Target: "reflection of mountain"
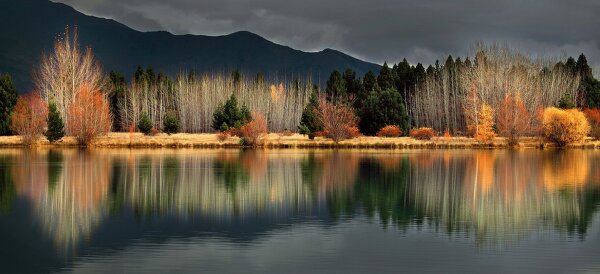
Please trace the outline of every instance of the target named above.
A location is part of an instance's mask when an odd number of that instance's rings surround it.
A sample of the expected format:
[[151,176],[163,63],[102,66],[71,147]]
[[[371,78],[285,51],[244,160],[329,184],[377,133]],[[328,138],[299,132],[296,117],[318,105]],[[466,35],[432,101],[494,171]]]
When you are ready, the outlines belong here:
[[110,150],[64,150],[59,151],[35,150],[0,150],[0,220],[11,212],[23,212],[23,206],[15,201],[27,200],[33,218],[46,238],[63,254],[77,247],[80,254],[89,246],[110,250],[126,245],[137,239],[149,237],[159,241],[173,237],[197,237],[201,235],[217,235],[234,240],[248,241],[266,234],[271,230],[315,220],[326,224],[361,215],[379,219],[384,226],[391,224],[404,230],[423,225],[441,226],[449,233],[465,233],[474,235],[478,241],[516,239],[532,231],[548,228],[585,235],[599,200],[600,172],[591,167],[600,157],[594,151],[412,151],[408,152],[323,150]]

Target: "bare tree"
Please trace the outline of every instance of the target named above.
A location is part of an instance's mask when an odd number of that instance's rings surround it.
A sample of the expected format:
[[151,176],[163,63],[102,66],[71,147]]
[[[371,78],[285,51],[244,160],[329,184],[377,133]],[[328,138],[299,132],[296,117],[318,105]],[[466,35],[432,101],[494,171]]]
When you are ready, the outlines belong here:
[[34,82],[37,89],[41,94],[43,99],[47,101],[53,101],[61,115],[62,119],[68,124],[67,113],[67,108],[74,100],[83,84],[88,85],[91,90],[102,90],[104,83],[102,70],[100,65],[95,59],[92,51],[89,47],[82,52],[79,44],[77,28],[75,28],[71,35],[68,26],[64,34],[56,39],[53,52],[42,54],[40,65],[34,73]]

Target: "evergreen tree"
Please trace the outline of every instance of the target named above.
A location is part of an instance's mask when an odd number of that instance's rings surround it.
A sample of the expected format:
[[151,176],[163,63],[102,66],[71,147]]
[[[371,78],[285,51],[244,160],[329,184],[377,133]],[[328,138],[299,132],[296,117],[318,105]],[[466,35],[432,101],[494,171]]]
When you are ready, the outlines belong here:
[[356,78],[356,74],[353,70],[349,69],[347,69],[344,73],[343,75],[344,83],[346,90],[346,92],[345,92],[348,96],[352,96],[356,97],[360,91],[362,84],[360,80]]
[[319,106],[318,97],[318,88],[315,86],[311,95],[309,102],[303,110],[300,125],[298,128],[300,133],[303,134],[308,135],[311,140],[315,138],[315,132],[323,130],[324,127],[322,122],[317,113],[317,110]]
[[573,57],[569,57],[565,63],[565,66],[568,70],[569,71],[574,74],[577,72],[577,64]]
[[331,74],[326,84],[326,91],[325,89],[327,99],[331,101],[332,100],[345,99],[347,94],[346,93],[346,88],[344,80],[342,76],[338,70],[334,70]]
[[392,70],[388,67],[387,63],[384,63],[377,78],[377,82],[379,86],[382,90],[392,89],[395,88],[395,82],[394,77],[392,73]]
[[561,98],[557,103],[556,105],[558,108],[565,109],[572,109],[577,107],[571,98],[572,97],[568,94],[564,94]]
[[163,131],[166,133],[170,135],[171,134],[176,133],[179,131],[180,125],[179,120],[177,116],[174,112],[167,112],[163,120]]
[[592,77],[588,77],[590,78],[583,79],[581,84],[583,89],[585,90],[586,106],[589,108],[600,108],[600,81]]
[[51,102],[49,105],[47,123],[48,129],[44,134],[50,142],[54,142],[61,139],[65,135],[64,128],[64,123],[58,111],[55,103]]
[[588,79],[589,78],[593,78],[592,70],[588,64],[587,59],[583,53],[581,54],[580,54],[576,63],[576,69],[579,74],[582,78],[584,80]]
[[110,91],[108,100],[109,99],[110,108],[112,115],[113,119],[112,123],[112,127],[115,131],[119,132],[124,130],[122,127],[121,112],[121,108],[125,99],[126,88],[126,84],[124,76],[116,71],[112,70],[109,74]]
[[233,93],[230,98],[226,101],[224,105],[218,106],[213,115],[212,127],[216,130],[224,131],[230,128],[238,128],[252,120],[251,115],[249,110],[245,105],[240,108],[238,108],[237,98]]
[[377,79],[375,75],[372,71],[368,71],[363,78],[363,89],[367,92],[365,93],[377,92],[381,89],[380,88],[377,82]]
[[146,113],[142,113],[138,122],[138,129],[143,133],[146,135],[150,134],[152,130],[153,126],[153,124],[148,114]]
[[377,133],[377,131],[385,126],[394,125],[400,126],[403,132],[408,132],[408,117],[406,114],[405,105],[400,93],[393,89],[389,89],[378,93],[371,93],[359,111],[359,116],[360,120],[359,125],[361,132],[368,135],[373,135]]
[[15,86],[10,75],[9,74],[0,75],[0,135],[7,135],[11,134],[10,127],[11,114],[17,102],[18,94]]

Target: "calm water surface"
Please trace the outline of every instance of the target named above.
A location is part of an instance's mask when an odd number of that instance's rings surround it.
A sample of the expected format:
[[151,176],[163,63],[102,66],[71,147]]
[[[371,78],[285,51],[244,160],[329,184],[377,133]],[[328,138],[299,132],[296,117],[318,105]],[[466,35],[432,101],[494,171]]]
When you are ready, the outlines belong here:
[[117,272],[191,272],[363,273],[394,272],[512,272],[557,273],[600,272],[600,219],[597,212],[600,202],[600,152],[578,150],[556,151],[422,150],[418,151],[274,150],[15,150],[0,150],[0,272]]

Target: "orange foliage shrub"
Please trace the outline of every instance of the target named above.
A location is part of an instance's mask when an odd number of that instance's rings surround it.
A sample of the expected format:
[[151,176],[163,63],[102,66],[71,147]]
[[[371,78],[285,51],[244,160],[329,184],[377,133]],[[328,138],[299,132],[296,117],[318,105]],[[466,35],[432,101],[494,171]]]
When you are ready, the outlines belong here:
[[321,97],[318,110],[318,114],[323,122],[324,127],[328,137],[332,139],[336,143],[342,140],[357,137],[355,130],[349,130],[356,127],[358,120],[352,107],[342,104],[337,105],[330,102]]
[[434,130],[431,128],[421,127],[423,128],[412,129],[410,132],[410,137],[415,139],[422,140],[429,140],[436,135]]
[[108,102],[103,94],[99,91],[95,91],[85,85],[80,88],[73,101],[68,107],[67,126],[67,133],[75,137],[80,144],[87,144],[96,137],[107,134],[111,129],[111,115]]
[[259,144],[260,139],[263,135],[267,133],[267,123],[265,118],[262,114],[254,112],[256,113],[252,113],[252,121],[242,126],[239,130],[239,134],[242,139],[245,143],[253,146]]
[[478,121],[477,130],[475,135],[475,139],[481,142],[488,142],[492,140],[496,135],[493,128],[494,124],[494,111],[492,107],[486,104],[483,104],[478,114]]
[[518,143],[518,138],[529,132],[531,117],[528,111],[520,97],[507,94],[500,104],[498,111],[497,127],[500,135],[507,138],[509,145],[514,145]]
[[589,132],[590,130],[590,125],[584,113],[576,109],[563,110],[553,107],[549,107],[544,112],[542,129],[544,137],[549,141],[553,142],[560,146],[564,146],[569,144],[583,141]]
[[443,138],[448,139],[452,138],[452,136],[449,130],[447,128],[445,131],[444,129]]
[[228,139],[230,135],[228,133],[224,132],[218,132],[217,135],[216,134],[218,140],[222,142],[223,141],[227,140]]
[[11,123],[11,130],[17,134],[22,136],[22,140],[23,144],[28,145],[32,143],[42,135],[46,126],[48,109],[46,104],[37,93],[31,93],[24,96],[20,96],[18,99],[12,114]]
[[398,126],[393,125],[389,125],[380,129],[376,134],[376,136],[381,137],[398,137],[402,136],[402,131],[400,127]]
[[361,136],[361,134],[359,128],[355,126],[345,126],[344,128],[346,136],[351,139],[352,138],[356,138],[360,136]]
[[592,109],[585,109],[584,112],[586,116],[587,117],[591,127],[590,135],[596,139],[600,139],[600,109],[596,108]]

